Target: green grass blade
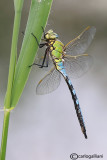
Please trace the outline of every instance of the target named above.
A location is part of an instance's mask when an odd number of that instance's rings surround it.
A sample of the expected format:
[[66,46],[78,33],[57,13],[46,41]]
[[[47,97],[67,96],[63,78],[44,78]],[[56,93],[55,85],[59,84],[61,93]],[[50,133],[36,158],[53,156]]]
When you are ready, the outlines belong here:
[[6,152],[7,141],[8,131],[9,121],[10,113],[9,109],[11,106],[11,97],[14,80],[15,70],[16,65],[17,51],[18,36],[19,32],[20,25],[21,13],[23,5],[24,0],[14,0],[15,15],[14,20],[13,34],[12,39],[11,51],[10,60],[9,72],[8,79],[7,89],[5,98],[4,115],[3,127],[2,136],[1,145],[0,156],[0,160],[5,160]]
[[32,33],[34,33],[37,37],[40,42],[41,37],[43,32],[41,26],[45,27],[48,17],[52,2],[52,0],[32,0],[29,17],[28,20],[27,27],[25,33],[23,42],[21,50],[18,61],[16,67],[16,69],[14,83],[12,92],[11,107],[15,107],[20,97],[23,90],[28,77],[29,73],[31,69],[30,67],[28,66],[32,64],[35,58],[36,53],[38,48],[38,46],[34,38],[31,34]]
[[3,125],[2,138],[1,145],[0,156],[0,160],[5,160],[6,152],[7,141],[8,131],[9,122],[10,112],[5,112],[4,115],[4,121]]
[[10,64],[9,69],[8,82],[6,95],[5,100],[5,108],[10,108],[11,98],[12,87],[14,78],[15,69],[16,65],[17,49],[18,37],[20,25],[21,13],[22,8],[23,4],[23,2],[22,4],[23,0],[19,0],[19,2],[21,2],[20,6],[18,3],[18,8],[15,4],[14,2],[15,7],[15,11],[14,26],[13,31],[12,44],[11,49]]

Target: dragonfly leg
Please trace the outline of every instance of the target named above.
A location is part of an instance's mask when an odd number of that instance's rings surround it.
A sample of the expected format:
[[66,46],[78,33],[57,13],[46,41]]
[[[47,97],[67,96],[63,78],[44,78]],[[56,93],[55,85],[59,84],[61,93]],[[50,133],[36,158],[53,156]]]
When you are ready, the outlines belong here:
[[[48,67],[49,52],[47,51],[50,49],[47,48],[45,52],[45,53],[42,64],[40,67],[40,68],[47,67]],[[44,63],[46,59],[46,66],[44,66]]]
[[[45,54],[43,60],[42,65],[35,63],[34,63],[28,67],[33,67],[31,66],[36,65],[40,67],[38,68],[48,67],[48,62],[49,56],[48,47],[45,52]],[[46,59],[46,65],[45,67],[44,63]]]
[[34,65],[41,66],[41,65],[34,63],[28,66],[31,67]]
[[47,43],[45,43],[39,44],[37,37],[32,33],[31,33],[35,39],[39,47],[40,48],[44,47]]
[[45,67],[43,64],[43,66],[39,64],[35,63],[32,64],[28,66],[31,67],[34,65],[40,66],[39,67],[39,68],[48,67],[48,63]]

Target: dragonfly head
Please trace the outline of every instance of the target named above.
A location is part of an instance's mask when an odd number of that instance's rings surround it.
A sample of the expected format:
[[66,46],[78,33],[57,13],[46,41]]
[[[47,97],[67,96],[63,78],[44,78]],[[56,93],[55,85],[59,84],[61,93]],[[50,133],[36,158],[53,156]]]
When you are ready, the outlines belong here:
[[45,33],[44,38],[44,39],[49,40],[50,39],[54,39],[58,38],[58,35],[57,34],[52,31],[54,30],[49,30],[49,31]]

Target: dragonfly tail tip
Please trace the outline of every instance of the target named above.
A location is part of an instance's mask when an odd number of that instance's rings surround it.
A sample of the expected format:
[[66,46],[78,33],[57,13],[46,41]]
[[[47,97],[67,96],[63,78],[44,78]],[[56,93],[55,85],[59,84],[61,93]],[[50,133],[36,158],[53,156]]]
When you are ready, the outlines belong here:
[[84,133],[85,139],[88,139],[87,135],[88,134]]

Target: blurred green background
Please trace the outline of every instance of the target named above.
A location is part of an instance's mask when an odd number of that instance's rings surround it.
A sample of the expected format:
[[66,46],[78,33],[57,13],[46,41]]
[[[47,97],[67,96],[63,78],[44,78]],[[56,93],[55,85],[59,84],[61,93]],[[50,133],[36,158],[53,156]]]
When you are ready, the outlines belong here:
[[[107,160],[107,154],[106,150],[107,146],[107,124],[106,126],[107,118],[107,69],[107,0],[68,0],[64,1],[60,0],[54,0],[46,29],[44,30],[52,29],[58,34],[61,41],[65,44],[82,32],[88,25],[96,27],[97,32],[93,41],[87,52],[88,53],[93,56],[94,61],[93,66],[90,71],[81,78],[76,80],[72,79],[72,82],[77,93],[82,111],[87,130],[88,140],[85,140],[80,128],[76,115],[73,102],[69,91],[66,84],[63,79],[58,89],[51,94],[40,96],[35,93],[37,82],[47,73],[43,70],[37,68],[39,67],[33,67],[28,81],[20,100],[16,108],[11,113],[9,132],[7,148],[7,160],[33,160],[37,159],[52,160],[69,160],[70,153],[85,154],[104,154],[104,160]],[[14,13],[13,1],[10,0],[6,1],[1,0],[0,3],[0,108],[3,109],[3,102],[6,90],[7,82],[10,53],[12,33]],[[20,51],[21,43],[24,36],[20,33],[26,29],[25,28],[29,10],[30,0],[26,0],[24,6],[19,37],[18,52]],[[0,112],[0,139],[1,135],[3,118],[3,112]],[[44,52],[44,48],[38,52]]]

